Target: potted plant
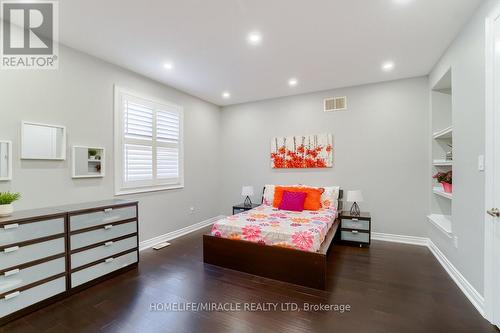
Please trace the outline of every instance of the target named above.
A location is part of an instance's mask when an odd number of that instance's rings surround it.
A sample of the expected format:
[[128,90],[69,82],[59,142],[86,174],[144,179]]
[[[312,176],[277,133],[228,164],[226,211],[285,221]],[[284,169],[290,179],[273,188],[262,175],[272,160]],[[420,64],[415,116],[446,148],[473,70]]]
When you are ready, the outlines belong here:
[[12,203],[15,201],[20,199],[21,195],[20,193],[0,192],[0,217],[3,217],[10,216],[13,212],[14,211]]
[[89,159],[91,160],[95,160],[98,153],[97,149],[88,149]]
[[448,193],[452,193],[453,189],[452,182],[452,171],[447,171],[449,172],[440,172],[436,173],[433,177],[439,183],[443,186],[443,188],[444,192]]

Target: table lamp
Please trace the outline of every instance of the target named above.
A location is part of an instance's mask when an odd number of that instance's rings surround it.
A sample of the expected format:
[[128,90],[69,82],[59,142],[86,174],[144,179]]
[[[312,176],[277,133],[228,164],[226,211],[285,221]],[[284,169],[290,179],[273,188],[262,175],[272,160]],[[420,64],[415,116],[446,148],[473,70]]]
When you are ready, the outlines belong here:
[[352,202],[353,204],[351,207],[350,211],[351,215],[355,216],[359,216],[360,214],[360,209],[357,203],[359,202],[363,202],[362,190],[354,190],[352,191],[348,191],[346,201],[348,202]]
[[250,196],[254,195],[254,191],[253,186],[243,186],[242,189],[241,195],[246,197],[244,202],[244,206],[246,207],[250,207],[252,206],[252,202],[251,201]]

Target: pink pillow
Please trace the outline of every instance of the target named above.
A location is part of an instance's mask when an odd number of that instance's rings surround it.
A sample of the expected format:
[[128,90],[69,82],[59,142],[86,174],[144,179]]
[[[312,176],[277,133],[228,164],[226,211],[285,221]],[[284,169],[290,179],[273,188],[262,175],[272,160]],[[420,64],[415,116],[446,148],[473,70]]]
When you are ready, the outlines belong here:
[[283,194],[282,200],[278,208],[281,210],[295,211],[299,211],[300,212],[304,210],[304,204],[306,199],[307,193],[303,192],[296,192],[284,191]]

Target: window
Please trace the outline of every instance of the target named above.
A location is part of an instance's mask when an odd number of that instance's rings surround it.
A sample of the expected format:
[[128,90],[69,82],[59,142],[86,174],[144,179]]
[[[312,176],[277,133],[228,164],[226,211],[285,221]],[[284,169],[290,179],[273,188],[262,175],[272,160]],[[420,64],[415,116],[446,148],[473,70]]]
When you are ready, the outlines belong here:
[[124,90],[119,87],[115,87],[115,182],[116,195],[177,188],[183,187],[183,113],[181,107],[167,102],[156,101]]

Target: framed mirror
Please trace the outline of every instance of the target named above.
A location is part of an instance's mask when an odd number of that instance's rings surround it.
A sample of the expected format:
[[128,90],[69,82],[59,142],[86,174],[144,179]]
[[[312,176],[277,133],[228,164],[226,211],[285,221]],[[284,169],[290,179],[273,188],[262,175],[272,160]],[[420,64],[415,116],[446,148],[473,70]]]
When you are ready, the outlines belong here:
[[74,178],[89,178],[104,177],[105,169],[105,149],[101,147],[73,146],[72,149],[73,171],[72,176]]
[[63,126],[43,124],[27,122],[22,122],[21,133],[21,159],[52,160],[66,160],[66,128]]
[[0,181],[5,181],[13,179],[12,178],[12,141],[6,141],[0,140]]

